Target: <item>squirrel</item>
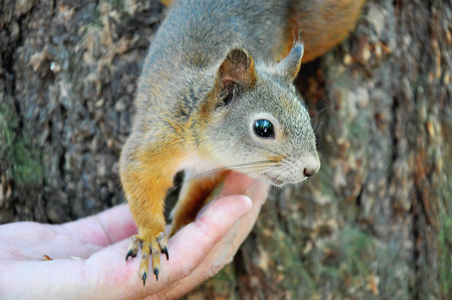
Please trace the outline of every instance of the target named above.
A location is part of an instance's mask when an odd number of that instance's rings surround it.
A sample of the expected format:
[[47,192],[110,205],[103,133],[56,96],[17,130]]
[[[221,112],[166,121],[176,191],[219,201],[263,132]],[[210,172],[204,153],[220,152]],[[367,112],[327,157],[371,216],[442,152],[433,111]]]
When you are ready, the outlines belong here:
[[[147,278],[149,258],[152,254],[152,269],[157,281],[160,270],[160,253],[164,253],[168,261],[169,254],[165,232],[164,201],[168,190],[172,187],[175,174],[184,169],[186,180],[183,185],[173,215],[171,235],[183,226],[194,220],[208,193],[224,180],[229,169],[244,173],[254,178],[277,186],[301,181],[317,172],[320,164],[316,149],[316,141],[307,109],[301,102],[293,83],[299,71],[302,59],[309,61],[323,54],[346,37],[357,21],[365,0],[272,0],[268,1],[248,0],[182,0],[173,2],[150,47],[138,82],[135,102],[136,111],[130,136],[123,147],[120,159],[120,177],[125,195],[138,228],[138,235],[132,235],[126,258],[135,257],[141,247],[140,275],[144,286]],[[294,33],[301,36],[303,43],[294,38]]]

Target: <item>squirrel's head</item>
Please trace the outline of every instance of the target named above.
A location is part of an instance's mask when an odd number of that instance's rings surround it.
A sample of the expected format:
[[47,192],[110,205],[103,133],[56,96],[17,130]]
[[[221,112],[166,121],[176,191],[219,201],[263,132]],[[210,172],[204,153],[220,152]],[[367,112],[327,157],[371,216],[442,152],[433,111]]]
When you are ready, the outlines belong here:
[[246,50],[238,48],[229,52],[217,69],[214,86],[200,110],[201,116],[206,122],[204,133],[206,143],[201,142],[200,146],[216,161],[226,167],[247,174],[256,179],[276,185],[299,182],[318,171],[320,164],[316,149],[315,137],[308,112],[298,97],[293,81],[298,73],[303,53],[303,44],[296,44],[286,58],[275,65],[255,64],[253,58]]

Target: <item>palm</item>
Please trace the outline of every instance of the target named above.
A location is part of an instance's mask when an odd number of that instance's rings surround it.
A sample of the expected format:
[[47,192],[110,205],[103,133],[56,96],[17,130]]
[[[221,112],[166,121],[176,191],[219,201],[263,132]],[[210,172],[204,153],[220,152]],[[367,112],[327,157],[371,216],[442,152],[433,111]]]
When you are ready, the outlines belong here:
[[[26,222],[7,224],[0,227],[0,260],[24,260],[37,261],[43,259],[45,254],[53,259],[71,258],[85,258],[109,245],[126,237],[135,230],[133,220],[128,220],[129,225],[125,228],[120,226],[116,226],[117,229],[122,228],[124,232],[116,232],[113,236],[111,231],[107,232],[103,228],[105,220],[104,221],[101,215],[62,225],[49,225],[30,222]],[[127,212],[125,207],[120,207],[109,213],[109,217]],[[120,225],[126,225],[128,224],[117,224]]]

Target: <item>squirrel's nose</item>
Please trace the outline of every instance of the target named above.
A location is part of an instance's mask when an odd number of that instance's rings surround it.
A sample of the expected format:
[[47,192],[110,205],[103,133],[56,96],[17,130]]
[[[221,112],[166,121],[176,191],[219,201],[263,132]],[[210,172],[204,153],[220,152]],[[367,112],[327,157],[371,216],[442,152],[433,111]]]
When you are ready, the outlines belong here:
[[319,170],[320,166],[320,161],[317,154],[313,154],[315,155],[311,155],[306,158],[305,159],[305,166],[303,172],[304,176],[308,177],[314,175]]

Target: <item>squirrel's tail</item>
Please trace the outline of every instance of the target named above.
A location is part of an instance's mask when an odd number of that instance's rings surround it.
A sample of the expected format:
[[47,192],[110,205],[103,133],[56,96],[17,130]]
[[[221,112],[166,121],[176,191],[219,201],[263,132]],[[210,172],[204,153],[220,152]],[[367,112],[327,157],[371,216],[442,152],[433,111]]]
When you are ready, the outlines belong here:
[[363,6],[366,0],[291,0],[289,17],[287,31],[288,29],[288,37],[294,37],[288,40],[284,49],[283,57],[289,53],[293,43],[300,37],[304,41],[305,50],[303,62],[308,62],[325,53],[332,47],[340,43],[354,27],[360,15]]

